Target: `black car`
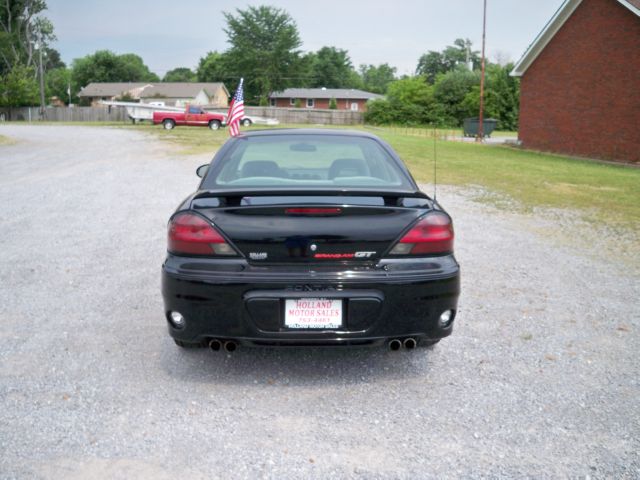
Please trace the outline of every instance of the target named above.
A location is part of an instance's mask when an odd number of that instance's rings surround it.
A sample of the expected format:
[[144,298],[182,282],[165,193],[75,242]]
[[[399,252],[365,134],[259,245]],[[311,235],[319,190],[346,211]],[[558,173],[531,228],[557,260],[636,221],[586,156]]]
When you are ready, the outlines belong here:
[[184,200],[170,219],[168,227],[168,253],[162,269],[162,290],[169,333],[180,347],[208,346],[233,351],[237,346],[386,345],[393,349],[430,345],[451,334],[459,295],[459,266],[453,254],[454,233],[451,218],[436,201],[420,191],[413,178],[390,146],[374,135],[361,132],[305,129],[281,129],[250,132],[228,140],[209,164],[199,167],[197,173],[203,178],[197,191]]

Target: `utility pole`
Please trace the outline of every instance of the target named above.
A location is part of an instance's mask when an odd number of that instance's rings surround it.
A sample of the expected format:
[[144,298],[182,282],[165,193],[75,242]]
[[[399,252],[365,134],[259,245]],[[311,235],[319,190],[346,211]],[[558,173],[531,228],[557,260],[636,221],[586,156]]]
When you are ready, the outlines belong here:
[[40,93],[40,119],[43,120],[45,119],[45,101],[44,80],[43,57],[42,52],[44,45],[42,32],[40,30],[40,41],[38,46],[39,56],[39,61]]
[[480,94],[479,120],[478,129],[478,134],[476,138],[476,142],[482,142],[484,138],[484,127],[483,123],[484,119],[484,92],[485,70],[485,48],[486,26],[486,12],[487,0],[483,0],[483,25],[482,42],[481,71]]

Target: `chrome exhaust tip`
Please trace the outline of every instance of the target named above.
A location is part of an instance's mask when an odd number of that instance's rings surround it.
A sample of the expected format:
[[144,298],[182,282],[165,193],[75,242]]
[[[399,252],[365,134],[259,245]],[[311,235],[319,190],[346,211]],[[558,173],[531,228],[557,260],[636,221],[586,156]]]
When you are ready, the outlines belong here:
[[404,348],[407,349],[412,349],[416,348],[417,344],[416,340],[414,338],[410,337],[406,339],[405,339],[403,343]]
[[224,350],[229,353],[230,353],[236,350],[238,345],[235,341],[225,341],[224,344]]
[[389,341],[388,346],[391,351],[396,351],[400,349],[402,345],[401,341],[398,339],[393,339]]
[[209,341],[209,348],[213,351],[220,351],[222,347],[223,346],[221,341],[217,339],[213,339]]

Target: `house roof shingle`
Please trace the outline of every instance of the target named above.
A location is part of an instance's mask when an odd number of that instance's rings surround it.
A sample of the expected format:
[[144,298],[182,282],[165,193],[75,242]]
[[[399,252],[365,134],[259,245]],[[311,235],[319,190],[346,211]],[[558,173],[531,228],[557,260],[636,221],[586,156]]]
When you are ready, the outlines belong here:
[[186,98],[195,97],[200,91],[204,90],[210,96],[214,95],[219,88],[223,89],[227,96],[230,94],[223,83],[199,83],[177,82],[139,83],[141,82],[104,82],[106,83],[95,82],[88,85],[81,90],[79,94],[80,97],[109,97],[116,96],[134,89],[140,89],[139,98],[157,97],[174,98]]
[[177,98],[184,98],[195,97],[200,91],[204,90],[210,96],[214,95],[219,88],[223,88],[228,97],[229,93],[223,83],[198,83],[176,82],[163,82],[161,83],[154,83],[144,89],[140,96],[142,98],[156,97]]
[[97,83],[91,83],[80,90],[79,97],[91,97],[114,96],[120,95],[124,92],[149,85],[149,83],[131,82],[115,82],[101,83],[95,82]]
[[272,92],[269,97],[272,98],[302,98],[325,99],[329,99],[333,98],[338,99],[373,99],[382,98],[382,95],[377,94],[356,89],[305,88],[289,88],[279,92]]

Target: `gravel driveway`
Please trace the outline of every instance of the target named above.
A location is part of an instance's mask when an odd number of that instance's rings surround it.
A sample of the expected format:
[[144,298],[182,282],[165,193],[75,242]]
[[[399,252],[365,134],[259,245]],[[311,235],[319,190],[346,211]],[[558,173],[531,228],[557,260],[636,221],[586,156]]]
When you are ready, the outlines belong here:
[[501,211],[473,201],[466,190],[441,188],[438,197],[453,215],[457,231],[457,255],[464,270],[460,310],[454,334],[430,350],[390,352],[385,349],[241,349],[232,354],[179,350],[166,333],[160,291],[160,266],[164,256],[166,220],[174,208],[197,184],[194,168],[208,158],[184,158],[144,134],[130,130],[88,127],[0,125],[0,134],[18,139],[14,145],[0,146],[0,478],[321,478],[475,478],[640,477],[640,271],[588,250],[549,240],[536,217]]

